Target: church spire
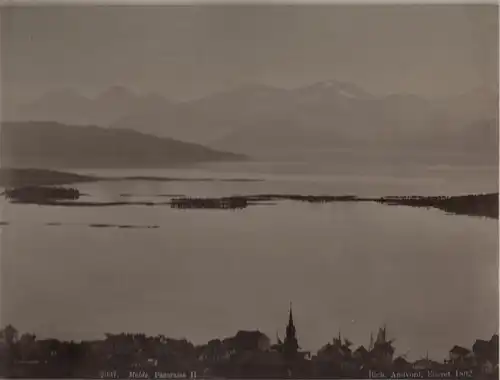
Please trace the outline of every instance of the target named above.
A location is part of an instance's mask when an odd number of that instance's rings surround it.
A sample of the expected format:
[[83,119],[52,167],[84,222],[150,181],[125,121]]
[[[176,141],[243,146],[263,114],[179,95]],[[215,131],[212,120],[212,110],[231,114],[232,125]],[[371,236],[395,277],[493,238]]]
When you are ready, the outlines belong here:
[[290,301],[289,320],[286,329],[286,333],[283,344],[284,346],[284,352],[287,359],[292,360],[295,356],[299,348],[297,339],[296,334],[296,330],[293,319],[292,304]]
[[286,333],[286,338],[295,339],[296,331],[294,324],[293,317],[292,304],[290,301],[289,317],[288,326],[287,324]]

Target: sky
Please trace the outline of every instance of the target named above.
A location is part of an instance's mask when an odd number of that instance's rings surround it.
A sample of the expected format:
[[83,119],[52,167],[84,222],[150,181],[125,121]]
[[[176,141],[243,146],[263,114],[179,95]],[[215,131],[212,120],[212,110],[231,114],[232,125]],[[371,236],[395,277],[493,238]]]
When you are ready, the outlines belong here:
[[112,85],[124,85],[140,93],[157,92],[171,99],[192,99],[244,84],[257,83],[289,88],[326,80],[336,80],[352,82],[376,94],[409,93],[430,97],[448,96],[480,87],[496,88],[498,73],[498,30],[497,7],[493,5],[331,5],[273,5],[121,6],[20,6],[1,9],[1,60],[2,98],[10,104],[28,101],[48,91],[63,88],[73,88],[90,97]]

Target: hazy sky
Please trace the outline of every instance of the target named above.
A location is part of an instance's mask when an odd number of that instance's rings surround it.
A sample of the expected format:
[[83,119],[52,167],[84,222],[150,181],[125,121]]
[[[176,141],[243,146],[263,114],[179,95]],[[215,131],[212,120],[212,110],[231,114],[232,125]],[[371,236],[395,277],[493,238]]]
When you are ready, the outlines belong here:
[[289,87],[330,79],[351,81],[375,93],[405,92],[430,96],[451,94],[482,86],[497,87],[498,27],[497,6],[435,5],[336,5],[269,6],[149,6],[25,7],[1,9],[1,58],[4,99],[20,101],[31,98],[50,89],[73,87],[90,96],[110,85],[122,84],[141,92],[157,91],[171,98],[191,98],[250,82]]

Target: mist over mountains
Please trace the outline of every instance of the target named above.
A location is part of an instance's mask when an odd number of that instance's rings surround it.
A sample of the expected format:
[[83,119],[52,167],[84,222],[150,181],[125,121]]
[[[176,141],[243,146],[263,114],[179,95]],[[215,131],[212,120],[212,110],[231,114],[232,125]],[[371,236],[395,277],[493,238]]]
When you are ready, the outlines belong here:
[[19,107],[11,113],[11,120],[54,121],[67,124],[104,126],[113,129],[127,129],[188,142],[207,145],[216,149],[269,158],[298,158],[320,151],[346,151],[373,152],[391,157],[405,157],[410,154],[432,155],[437,153],[464,160],[495,163],[498,150],[498,94],[488,89],[480,89],[445,99],[426,99],[410,94],[395,94],[387,96],[376,96],[351,83],[335,81],[325,81],[294,89],[283,89],[262,85],[248,85],[187,102],[173,102],[157,94],[139,95],[124,87],[114,86],[91,100],[70,89],[48,93],[33,103]]
[[78,125],[96,125],[105,126],[110,124],[127,114],[155,109],[161,109],[169,104],[168,100],[157,94],[138,95],[124,86],[113,86],[104,91],[94,98],[87,98],[74,89],[66,88],[48,92],[33,102],[13,107],[7,111],[6,119],[12,121],[55,121],[63,124]]

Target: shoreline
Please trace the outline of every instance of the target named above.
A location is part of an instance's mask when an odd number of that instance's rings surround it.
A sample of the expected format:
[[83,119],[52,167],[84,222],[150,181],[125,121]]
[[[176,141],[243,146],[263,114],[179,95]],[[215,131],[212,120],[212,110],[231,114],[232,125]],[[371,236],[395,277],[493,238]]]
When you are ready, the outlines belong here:
[[[174,208],[183,209],[227,209],[231,210],[240,209],[255,205],[273,205],[268,202],[276,202],[286,200],[314,203],[353,202],[373,202],[393,206],[403,206],[438,209],[450,214],[482,217],[499,219],[498,192],[494,193],[438,196],[400,196],[362,197],[354,195],[313,195],[291,194],[269,194],[237,195],[222,197],[180,197],[168,196],[172,199],[166,202],[138,201],[94,202],[84,201],[62,201],[55,198],[48,198],[40,197],[35,201],[29,199],[17,198],[10,199],[12,203],[21,204],[34,204],[50,206],[90,207],[125,206],[131,205],[142,206],[158,206],[167,205]],[[0,186],[6,188],[23,188],[30,187],[36,196],[37,190],[46,191],[46,187],[88,182],[113,181],[202,182],[247,182],[264,181],[259,179],[237,178],[232,179],[216,178],[190,178],[143,176],[109,177],[90,176],[42,169],[26,169],[0,168]]]
[[111,177],[77,174],[67,172],[44,169],[5,168],[4,168],[0,168],[0,186],[5,188],[12,187],[39,186],[45,186],[68,185],[77,183],[111,181],[115,182],[122,181],[144,181],[167,182],[263,182],[263,179],[241,178],[216,178],[198,177],[188,178],[174,177],[152,176],[133,176]]
[[[498,204],[498,193],[489,193],[444,197],[446,196],[384,197],[329,196],[267,195],[241,195],[229,197],[201,198],[180,197],[160,195],[157,197],[172,198],[168,201],[159,202],[151,201],[127,201],[101,202],[47,199],[34,200],[12,198],[9,203],[16,204],[33,204],[42,206],[77,207],[106,207],[129,206],[167,206],[181,210],[194,210],[198,209],[211,210],[241,210],[251,206],[275,206],[278,202],[286,200],[318,204],[336,203],[340,202],[357,203],[366,202],[377,203],[389,206],[402,206],[440,210],[449,214],[482,217],[492,219],[499,219]],[[126,198],[131,197],[127,194]]]

